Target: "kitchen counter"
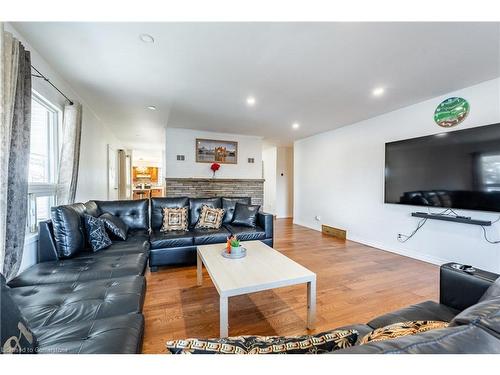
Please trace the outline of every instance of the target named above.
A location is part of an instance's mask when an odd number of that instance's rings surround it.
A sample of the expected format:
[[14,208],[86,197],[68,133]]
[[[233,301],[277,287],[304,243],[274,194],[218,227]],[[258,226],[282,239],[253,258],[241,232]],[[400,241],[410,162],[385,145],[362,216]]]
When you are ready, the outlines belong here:
[[132,189],[133,195],[133,199],[142,199],[154,197],[163,197],[164,195],[164,187],[160,186],[153,186],[150,188],[134,188]]

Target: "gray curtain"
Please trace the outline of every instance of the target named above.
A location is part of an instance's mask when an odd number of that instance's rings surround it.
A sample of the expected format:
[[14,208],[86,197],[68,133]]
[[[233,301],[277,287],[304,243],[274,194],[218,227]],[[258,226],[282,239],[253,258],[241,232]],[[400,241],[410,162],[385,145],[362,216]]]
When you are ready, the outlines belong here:
[[64,109],[63,120],[63,140],[59,168],[58,180],[56,192],[56,205],[70,204],[74,203],[75,199],[77,184],[81,138],[82,120],[82,108],[80,104],[76,103],[72,105],[66,105]]
[[9,88],[11,94],[2,99],[2,103],[9,113],[2,113],[2,137],[1,160],[2,160],[1,179],[4,186],[1,197],[2,202],[0,214],[2,218],[2,233],[3,267],[2,272],[8,281],[15,276],[19,268],[22,258],[26,226],[28,193],[28,174],[30,147],[31,108],[31,61],[29,51],[25,51],[23,45],[9,34],[4,32],[3,37],[2,65],[11,67],[4,70],[3,84],[10,81]]

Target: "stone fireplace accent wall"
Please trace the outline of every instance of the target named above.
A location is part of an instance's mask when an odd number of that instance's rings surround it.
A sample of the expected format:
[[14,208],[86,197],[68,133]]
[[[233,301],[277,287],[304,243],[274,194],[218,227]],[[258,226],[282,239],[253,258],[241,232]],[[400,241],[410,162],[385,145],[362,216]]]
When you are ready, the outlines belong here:
[[263,196],[264,192],[263,187],[264,179],[240,179],[206,178],[166,178],[166,186],[165,197],[230,197],[245,197],[250,196],[253,204],[257,204],[263,206]]

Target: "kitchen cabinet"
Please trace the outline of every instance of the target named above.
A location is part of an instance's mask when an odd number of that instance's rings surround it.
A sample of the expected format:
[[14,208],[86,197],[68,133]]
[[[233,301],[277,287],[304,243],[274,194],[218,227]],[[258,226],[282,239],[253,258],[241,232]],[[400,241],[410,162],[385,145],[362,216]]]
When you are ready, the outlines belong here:
[[133,183],[143,182],[147,182],[156,184],[158,183],[159,169],[158,167],[133,167],[132,171],[132,175]]

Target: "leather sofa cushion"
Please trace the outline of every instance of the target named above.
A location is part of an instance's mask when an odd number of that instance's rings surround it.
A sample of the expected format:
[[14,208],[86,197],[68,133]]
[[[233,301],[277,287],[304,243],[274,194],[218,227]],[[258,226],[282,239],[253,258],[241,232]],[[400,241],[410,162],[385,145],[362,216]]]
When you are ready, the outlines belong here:
[[454,317],[450,325],[455,326],[460,325],[464,325],[468,324],[482,320],[487,320],[499,316],[500,308],[500,296],[495,298],[491,298],[478,303],[464,310]]
[[84,204],[86,213],[90,215],[95,217],[99,217],[101,214],[101,213],[97,204],[95,201],[89,201],[85,203]]
[[242,241],[259,240],[265,239],[265,232],[262,228],[258,227],[258,226],[254,228],[242,226],[229,225],[225,225],[226,229],[232,234],[235,235],[238,239]]
[[128,225],[119,218],[109,213],[105,213],[98,217],[104,222],[104,224],[106,229],[112,239],[125,241],[127,239],[128,229]]
[[[220,243],[226,243],[227,238],[230,234],[226,228],[222,227],[219,229],[195,229],[191,232],[194,238],[194,245],[202,245]],[[223,245],[221,248],[222,249]]]
[[86,247],[86,241],[83,217],[85,213],[85,206],[79,202],[77,204],[52,207],[51,212],[54,236],[58,258],[69,258],[74,256]]
[[495,298],[500,297],[500,277],[495,280],[495,281],[486,291],[480,299],[479,302],[486,301],[486,300]]
[[497,309],[497,310],[486,317],[483,318],[477,321],[476,322],[477,325],[486,329],[490,332],[493,333],[500,341],[500,309]]
[[119,241],[113,242],[111,246],[105,249],[98,252],[93,252],[89,249],[86,250],[77,254],[76,258],[95,258],[111,256],[115,257],[125,255],[147,253],[149,252],[150,245],[149,240],[146,240],[130,242],[128,241]]
[[101,213],[102,214],[107,212],[121,219],[131,229],[142,229],[146,230],[149,229],[149,200],[145,199],[143,200],[132,200],[110,201],[95,201]]
[[[127,243],[139,242],[141,243],[149,240],[149,231],[147,230],[142,229],[136,230],[138,229],[134,230],[130,230],[128,231],[127,240],[124,242]],[[125,243],[122,241],[116,241],[113,243]]]
[[351,348],[334,352],[334,354],[434,354],[438,353],[445,354],[477,354],[500,353],[500,340],[483,329],[474,325],[466,325],[468,326],[452,327],[434,330],[418,334],[385,341],[374,342],[364,345],[358,345]]
[[198,221],[203,204],[213,208],[221,208],[221,198],[189,198],[189,212],[190,210],[189,217],[190,227],[195,226]]
[[50,326],[38,328],[34,330],[38,338],[40,353],[69,354],[134,354],[140,351],[144,326],[144,317],[140,314],[127,314],[114,317],[89,321]]
[[225,215],[224,217],[223,224],[228,224],[232,221],[236,203],[239,203],[249,205],[251,204],[251,198],[249,197],[224,197],[222,198],[221,199],[222,207],[225,211]]
[[10,287],[14,287],[47,284],[82,281],[105,279],[106,280],[126,276],[143,275],[147,261],[147,254],[143,253],[134,254],[113,256],[93,256],[64,260],[45,262],[37,264],[29,268],[13,279],[8,283]]
[[151,245],[151,249],[156,249],[177,247],[192,246],[194,242],[193,241],[193,233],[188,231],[177,231],[161,232],[157,230],[152,232],[150,240]]
[[247,205],[239,203],[236,203],[235,210],[233,215],[233,219],[231,223],[234,226],[238,225],[239,226],[244,226],[252,228],[256,226],[257,219],[257,215],[260,208],[260,205]]
[[26,317],[22,314],[16,302],[11,293],[11,289],[7,287],[5,277],[0,273],[0,296],[1,300],[0,307],[0,354],[6,353],[35,354],[37,345],[36,337],[27,321]]
[[367,323],[370,326],[375,329],[387,326],[396,323],[419,320],[426,320],[450,322],[454,318],[458,311],[441,304],[439,304],[433,301],[426,301],[421,303],[409,306],[408,307],[385,314],[374,319]]
[[149,264],[152,267],[156,266],[177,265],[195,265],[197,260],[196,247],[194,246],[188,246],[186,247],[180,247],[164,249],[153,249],[150,251]]
[[142,309],[145,287],[145,279],[141,276],[133,276],[104,280],[97,280],[81,282],[50,284],[11,288],[11,295],[32,327],[39,327],[51,325],[88,321],[131,313],[140,313]]
[[163,222],[163,208],[176,208],[189,207],[189,198],[185,197],[161,197],[157,198],[151,198],[151,230],[160,230],[162,226]]

